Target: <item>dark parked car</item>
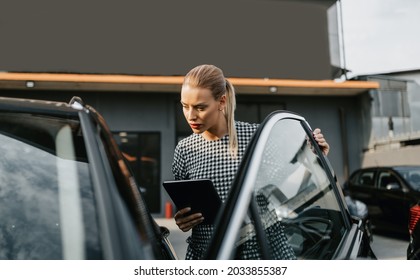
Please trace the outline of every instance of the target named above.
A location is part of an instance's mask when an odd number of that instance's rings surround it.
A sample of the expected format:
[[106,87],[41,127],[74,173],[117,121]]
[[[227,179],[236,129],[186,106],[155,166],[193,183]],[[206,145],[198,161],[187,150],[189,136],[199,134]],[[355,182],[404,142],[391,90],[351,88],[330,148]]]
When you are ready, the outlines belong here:
[[399,226],[393,229],[407,232],[409,211],[411,206],[415,205],[420,199],[420,166],[389,166],[387,167],[373,167],[360,169],[353,172],[346,183],[346,186],[352,198],[362,201],[368,205],[370,215],[374,225],[380,221],[386,221]]
[[0,99],[0,259],[175,259],[176,257],[167,238],[168,231],[158,226],[152,218],[134,179],[103,118],[92,107],[85,105],[79,98],[75,98],[69,103],[4,98]]
[[291,112],[278,111],[271,113],[259,127],[247,149],[237,175],[233,183],[229,196],[225,202],[218,218],[214,234],[206,256],[207,259],[239,259],[243,257],[242,250],[253,251],[252,259],[280,259],[284,257],[300,259],[377,259],[370,247],[369,237],[364,232],[365,228],[362,220],[350,215],[340,186],[337,181],[333,170],[328,160],[322,153],[313,138],[311,128],[303,117]]

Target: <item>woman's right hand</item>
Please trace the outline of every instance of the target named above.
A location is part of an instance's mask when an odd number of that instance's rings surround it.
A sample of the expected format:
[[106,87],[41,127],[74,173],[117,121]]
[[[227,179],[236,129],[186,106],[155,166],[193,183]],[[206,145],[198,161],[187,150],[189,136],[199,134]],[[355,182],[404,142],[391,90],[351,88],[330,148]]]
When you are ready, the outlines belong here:
[[183,232],[187,232],[195,226],[203,222],[204,218],[201,213],[195,213],[188,215],[188,212],[192,211],[191,210],[191,208],[189,206],[178,211],[174,216],[175,221],[177,225]]

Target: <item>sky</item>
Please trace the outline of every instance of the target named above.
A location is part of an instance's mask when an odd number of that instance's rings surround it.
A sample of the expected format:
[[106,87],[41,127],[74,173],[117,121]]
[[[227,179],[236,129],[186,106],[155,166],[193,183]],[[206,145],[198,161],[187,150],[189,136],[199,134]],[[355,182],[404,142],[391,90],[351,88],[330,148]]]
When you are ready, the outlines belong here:
[[351,70],[350,76],[409,70],[420,69],[420,0],[341,0],[342,5],[343,27],[346,68]]

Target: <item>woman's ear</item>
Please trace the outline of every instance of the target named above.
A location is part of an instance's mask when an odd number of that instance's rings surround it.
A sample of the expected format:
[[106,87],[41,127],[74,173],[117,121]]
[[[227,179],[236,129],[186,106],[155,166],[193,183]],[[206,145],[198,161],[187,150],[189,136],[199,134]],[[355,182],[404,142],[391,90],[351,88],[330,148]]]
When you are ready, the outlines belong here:
[[226,103],[226,95],[222,95],[219,100],[219,110],[222,111],[225,109]]

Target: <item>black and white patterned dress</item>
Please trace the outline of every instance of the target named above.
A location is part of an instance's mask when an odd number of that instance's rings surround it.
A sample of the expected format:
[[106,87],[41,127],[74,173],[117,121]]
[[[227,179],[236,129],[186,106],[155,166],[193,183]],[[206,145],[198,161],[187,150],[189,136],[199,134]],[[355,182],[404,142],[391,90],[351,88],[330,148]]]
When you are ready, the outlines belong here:
[[[229,149],[229,138],[227,135],[217,140],[211,141],[206,139],[200,134],[193,134],[179,142],[175,150],[174,156],[174,160],[172,168],[175,180],[196,179],[211,179],[222,201],[226,199],[232,182],[234,178],[243,155],[248,144],[258,125],[237,121],[235,123],[237,131],[238,141],[238,155],[235,159],[231,157]],[[211,238],[214,226],[210,225],[198,225],[193,228],[191,236],[187,239],[188,245],[186,259],[201,259],[204,252]]]

